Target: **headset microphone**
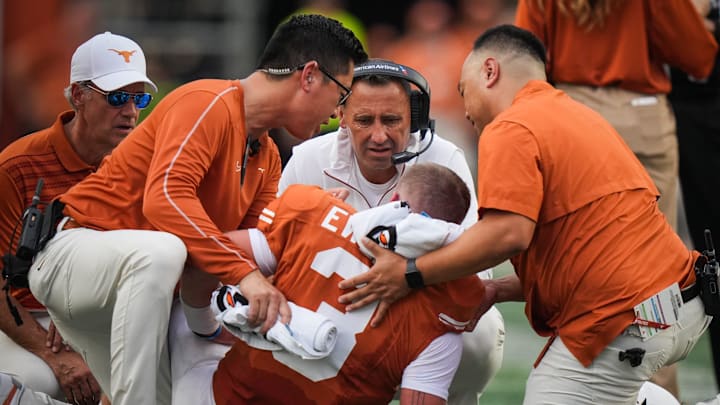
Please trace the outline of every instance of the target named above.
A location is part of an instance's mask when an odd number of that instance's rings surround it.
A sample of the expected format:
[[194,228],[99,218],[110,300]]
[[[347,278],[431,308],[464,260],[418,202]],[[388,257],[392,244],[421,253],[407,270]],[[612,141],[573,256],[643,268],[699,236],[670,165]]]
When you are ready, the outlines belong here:
[[405,151],[392,154],[391,159],[392,164],[396,165],[405,163],[417,157],[421,154],[428,150],[432,143],[434,139],[434,132],[435,121],[431,119],[428,126],[429,128],[421,130],[420,140],[424,139],[425,131],[430,131],[430,138],[427,144],[420,151],[414,152]]

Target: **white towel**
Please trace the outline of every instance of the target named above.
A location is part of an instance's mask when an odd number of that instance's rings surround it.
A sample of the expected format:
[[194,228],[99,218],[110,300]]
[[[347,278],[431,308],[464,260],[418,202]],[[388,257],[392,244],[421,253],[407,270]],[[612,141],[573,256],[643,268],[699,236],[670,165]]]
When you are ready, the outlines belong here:
[[407,205],[399,200],[356,213],[350,217],[349,222],[353,236],[353,241],[357,243],[364,254],[369,257],[373,257],[371,253],[359,242],[362,237],[367,236],[374,240],[383,247],[393,251],[407,258],[416,258],[428,252],[439,248],[457,239],[464,230],[460,225],[440,220],[430,218],[422,214],[411,213]]
[[[236,299],[227,299],[229,293],[231,297],[236,297],[241,293],[235,286],[224,286],[213,293],[212,306],[217,315],[217,318],[229,332],[246,342],[249,346],[264,350],[284,350],[305,359],[320,359],[328,356],[332,351],[335,345],[337,337],[337,329],[331,320],[320,314],[290,302],[288,303],[292,313],[290,325],[282,324],[279,319],[264,336],[259,333],[259,327],[248,326],[247,315],[248,306]],[[225,298],[218,301],[218,295]]]

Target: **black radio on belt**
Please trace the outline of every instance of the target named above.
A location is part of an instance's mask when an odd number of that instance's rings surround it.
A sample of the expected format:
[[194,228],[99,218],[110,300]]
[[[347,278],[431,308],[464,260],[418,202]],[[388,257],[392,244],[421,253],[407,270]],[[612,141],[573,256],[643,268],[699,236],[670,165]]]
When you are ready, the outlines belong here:
[[695,266],[696,282],[699,286],[701,299],[704,305],[706,315],[714,316],[720,316],[720,291],[718,288],[720,268],[715,256],[714,246],[710,230],[706,228],[704,236],[707,249],[703,252],[703,256],[697,261]]
[[43,223],[43,214],[38,206],[40,202],[40,194],[44,184],[43,179],[39,179],[30,205],[23,214],[22,219],[22,226],[15,255],[9,252],[3,256],[3,278],[6,279],[8,284],[13,287],[27,288],[27,275],[33,257],[38,251],[39,242]]
[[35,192],[30,205],[25,211],[22,218],[22,227],[15,254],[9,252],[3,256],[3,277],[11,287],[20,288],[28,288],[27,275],[33,258],[57,232],[55,227],[62,216],[64,205],[58,200],[53,201],[42,210],[38,207],[40,203],[40,195],[43,185],[43,180],[39,179]]
[[[13,304],[9,297],[10,288],[28,288],[28,274],[34,257],[56,233],[56,225],[63,215],[64,204],[57,200],[53,201],[45,207],[44,212],[39,208],[41,192],[44,184],[43,179],[39,179],[30,205],[25,211],[18,222],[22,222],[22,228],[14,255],[10,250],[2,256],[3,267],[2,275],[6,282],[4,288],[8,307],[17,325],[21,326],[23,322],[17,309]],[[12,246],[15,232],[10,239],[10,246]]]
[[23,215],[22,229],[18,243],[16,256],[21,259],[26,260],[30,260],[38,251],[38,247],[43,220],[42,212],[38,207],[40,200],[40,194],[44,184],[43,179],[39,179],[36,188],[35,193],[29,206]]

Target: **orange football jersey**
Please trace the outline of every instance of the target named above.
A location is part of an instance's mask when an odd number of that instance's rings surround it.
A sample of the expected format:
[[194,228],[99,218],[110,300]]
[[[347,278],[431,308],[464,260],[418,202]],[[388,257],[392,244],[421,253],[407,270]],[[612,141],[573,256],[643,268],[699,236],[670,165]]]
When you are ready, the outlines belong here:
[[263,211],[258,228],[263,231],[278,262],[275,277],[275,284],[290,301],[323,314],[332,320],[338,328],[337,344],[329,357],[319,360],[305,360],[284,352],[271,352],[251,348],[243,343],[236,343],[220,363],[213,379],[215,402],[219,404],[368,404],[389,403],[401,381],[404,369],[436,338],[449,331],[459,332],[475,327],[477,309],[485,291],[479,277],[473,276],[416,291],[394,304],[379,327],[373,328],[368,325],[378,303],[347,313],[337,299],[343,292],[337,287],[340,281],[369,270],[371,262],[350,239],[347,222],[354,209],[315,186],[293,185]]

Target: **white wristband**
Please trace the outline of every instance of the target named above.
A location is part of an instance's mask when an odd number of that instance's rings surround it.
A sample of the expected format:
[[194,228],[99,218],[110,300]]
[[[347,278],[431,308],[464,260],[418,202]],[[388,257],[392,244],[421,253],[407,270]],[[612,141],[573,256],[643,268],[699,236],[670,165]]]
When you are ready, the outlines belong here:
[[207,336],[212,335],[218,331],[218,329],[221,325],[215,318],[215,316],[210,305],[198,308],[189,306],[181,298],[180,299],[184,313],[186,317],[186,321],[190,329],[197,334]]

